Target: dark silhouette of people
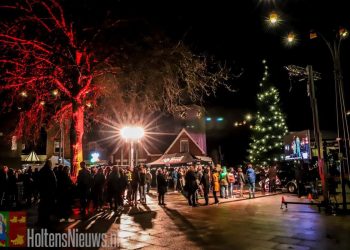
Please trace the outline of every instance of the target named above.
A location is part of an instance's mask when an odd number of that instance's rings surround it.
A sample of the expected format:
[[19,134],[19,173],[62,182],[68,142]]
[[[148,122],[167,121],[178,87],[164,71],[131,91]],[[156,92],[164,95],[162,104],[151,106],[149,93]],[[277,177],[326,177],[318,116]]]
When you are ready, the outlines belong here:
[[163,171],[162,169],[158,169],[157,179],[157,183],[158,199],[158,205],[166,205],[164,201],[164,197],[166,192],[167,192],[167,181],[163,173]]
[[8,191],[8,167],[6,166],[2,166],[4,167],[0,167],[0,208],[3,207],[5,207],[7,193]]
[[271,193],[275,193],[276,191],[276,184],[277,172],[277,168],[276,166],[272,166],[269,170],[268,172],[269,182],[269,192]]
[[34,175],[32,171],[32,167],[30,165],[24,175],[23,181],[24,195],[26,202],[26,203],[28,207],[31,205],[34,188]]
[[119,168],[116,166],[115,165],[112,169],[112,171],[109,176],[107,181],[107,185],[108,187],[110,208],[116,210],[121,206],[120,195],[121,190],[120,189],[120,181],[121,177],[119,172]]
[[137,194],[139,189],[140,181],[140,172],[138,168],[136,167],[135,166],[132,172],[131,189],[132,187],[132,196],[131,201],[132,199],[132,205],[135,206],[137,205]]
[[94,176],[93,184],[92,189],[93,207],[98,211],[102,210],[103,204],[103,194],[104,186],[106,179],[104,175],[103,170],[102,168],[99,168]]
[[190,206],[197,206],[196,201],[196,195],[195,195],[198,188],[196,177],[194,170],[194,166],[191,166],[188,172],[186,173],[185,178],[185,189],[188,193],[188,202]]
[[60,220],[60,222],[70,222],[75,221],[69,217],[72,215],[73,196],[73,192],[74,186],[71,179],[69,175],[69,168],[68,166],[64,166],[63,168],[62,164],[59,168],[57,178],[57,205],[58,211],[57,215]]
[[80,199],[80,212],[82,216],[85,216],[87,211],[86,210],[88,207],[88,200],[90,196],[91,187],[92,183],[92,178],[90,173],[86,168],[85,162],[81,162],[80,165],[81,169],[79,172],[77,180],[77,186]]
[[52,169],[52,164],[50,160],[47,160],[42,168],[40,169],[38,177],[39,177],[39,190],[40,200],[38,210],[38,224],[49,227],[51,220],[51,215],[53,214],[55,202],[55,198],[57,186],[57,182],[56,177]]
[[295,176],[297,184],[298,197],[300,198],[304,192],[305,190],[304,191],[303,178],[303,170],[301,165],[299,164],[297,164],[295,170]]
[[201,178],[200,184],[203,185],[203,190],[205,201],[205,205],[207,205],[209,204],[209,200],[208,196],[210,188],[210,180],[209,175],[209,171],[206,167],[206,170],[205,168],[203,174]]

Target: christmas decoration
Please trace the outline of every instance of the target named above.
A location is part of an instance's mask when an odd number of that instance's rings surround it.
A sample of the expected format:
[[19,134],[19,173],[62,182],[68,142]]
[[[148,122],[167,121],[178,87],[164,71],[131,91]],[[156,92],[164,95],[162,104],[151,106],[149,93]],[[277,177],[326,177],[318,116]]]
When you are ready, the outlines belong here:
[[268,67],[264,59],[265,71],[262,81],[259,85],[261,89],[257,96],[257,101],[258,111],[255,116],[254,125],[251,126],[252,132],[252,142],[250,143],[249,156],[248,160],[256,165],[270,165],[283,159],[283,138],[287,133],[288,131],[284,115],[281,110],[278,90],[271,84],[269,78]]

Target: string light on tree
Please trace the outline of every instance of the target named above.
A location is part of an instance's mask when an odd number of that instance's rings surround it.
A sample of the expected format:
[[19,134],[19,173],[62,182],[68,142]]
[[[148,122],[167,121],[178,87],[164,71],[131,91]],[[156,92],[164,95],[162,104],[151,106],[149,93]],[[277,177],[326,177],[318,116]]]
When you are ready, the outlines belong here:
[[266,65],[266,60],[262,60],[265,67],[264,76],[261,85],[260,91],[257,95],[257,101],[258,111],[255,116],[257,118],[252,125],[252,141],[250,144],[248,160],[257,165],[270,165],[277,161],[277,159],[282,159],[283,147],[282,141],[284,136],[288,131],[285,121],[285,119],[280,107],[279,91],[270,83],[268,68]]
[[57,96],[59,93],[57,89],[56,89],[52,91],[52,95],[55,96]]
[[26,91],[23,91],[19,94],[23,97],[27,97],[28,95]]

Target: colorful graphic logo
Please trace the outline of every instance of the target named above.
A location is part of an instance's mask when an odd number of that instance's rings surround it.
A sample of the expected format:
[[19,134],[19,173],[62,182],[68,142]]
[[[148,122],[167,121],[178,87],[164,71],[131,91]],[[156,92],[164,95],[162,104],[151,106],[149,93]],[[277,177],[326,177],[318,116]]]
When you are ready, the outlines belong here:
[[0,212],[0,247],[25,247],[26,245],[27,219],[26,212],[18,211],[20,212],[6,212],[8,211]]

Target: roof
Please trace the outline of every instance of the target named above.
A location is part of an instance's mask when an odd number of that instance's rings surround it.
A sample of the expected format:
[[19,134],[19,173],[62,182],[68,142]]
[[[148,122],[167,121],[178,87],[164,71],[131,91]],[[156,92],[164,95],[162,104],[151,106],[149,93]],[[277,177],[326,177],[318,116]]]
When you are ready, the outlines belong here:
[[184,127],[173,141],[170,146],[166,149],[165,154],[167,154],[174,145],[179,138],[184,134],[186,134],[191,141],[198,147],[203,154],[207,154],[205,152],[198,144],[194,139],[187,131]]

